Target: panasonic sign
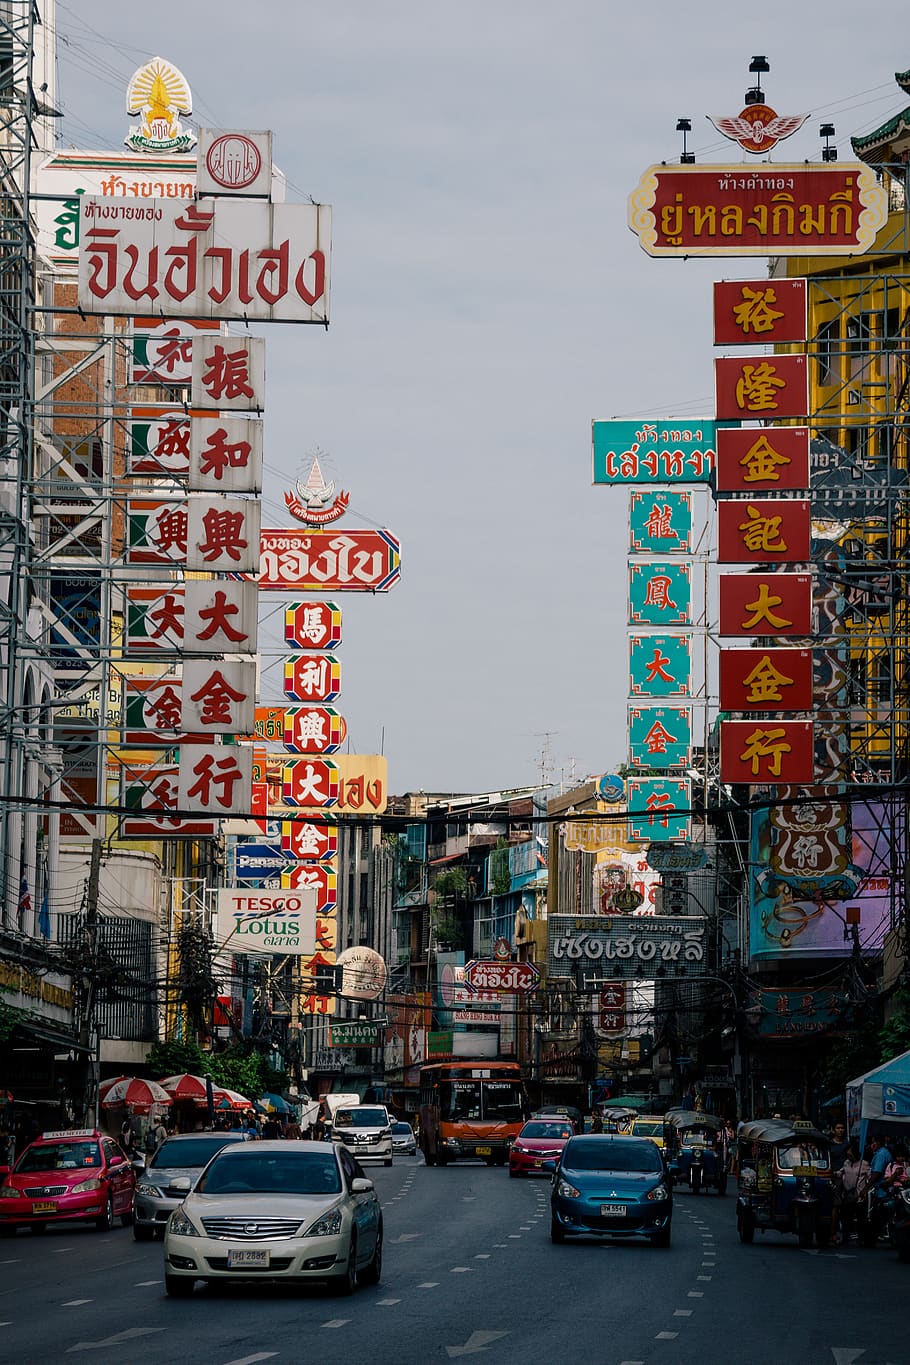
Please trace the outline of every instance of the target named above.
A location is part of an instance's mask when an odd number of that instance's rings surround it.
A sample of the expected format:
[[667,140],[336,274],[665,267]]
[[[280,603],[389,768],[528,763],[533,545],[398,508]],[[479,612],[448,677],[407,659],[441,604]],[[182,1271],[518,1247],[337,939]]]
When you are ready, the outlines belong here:
[[317,891],[313,888],[271,890],[234,888],[218,892],[216,934],[218,947],[235,954],[248,953],[279,953],[302,956],[315,953]]

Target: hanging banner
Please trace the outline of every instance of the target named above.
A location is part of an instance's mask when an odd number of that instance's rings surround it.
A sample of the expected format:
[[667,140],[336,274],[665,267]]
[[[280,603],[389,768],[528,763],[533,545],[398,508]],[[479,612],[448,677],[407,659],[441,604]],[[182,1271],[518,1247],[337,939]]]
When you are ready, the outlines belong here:
[[752,720],[743,721],[720,720],[720,774],[722,783],[760,785],[770,783],[799,784],[812,782],[814,774],[814,729],[812,721],[776,720]]
[[263,425],[262,420],[205,414],[194,418],[191,426],[188,475],[188,490],[193,491],[206,491],[236,493],[259,493],[262,488]]
[[750,420],[767,420],[796,417],[805,419],[809,410],[808,368],[806,355],[781,355],[768,356],[725,357],[714,359],[717,419]]
[[808,427],[724,428],[718,434],[716,487],[718,492],[744,492],[753,494],[808,490],[810,486],[810,435]]
[[659,489],[646,491],[630,490],[629,501],[630,550],[637,553],[690,554],[692,546],[692,496],[690,492]]
[[169,317],[265,322],[328,323],[329,269],[331,209],[323,205],[272,203],[222,198],[180,204],[158,198],[142,202],[85,195],[81,200],[78,305],[82,312],[133,316],[158,311]]
[[778,712],[811,710],[813,703],[813,657],[811,649],[779,648],[722,649],[720,650],[719,687],[719,706],[722,711],[747,711]]
[[807,283],[805,279],[769,279],[754,281],[715,281],[714,286],[714,345],[721,346],[760,342],[770,344],[804,342],[807,338]]
[[629,198],[628,223],[646,253],[653,256],[782,256],[855,255],[868,251],[888,217],[888,195],[870,167],[857,163],[818,164],[805,163],[744,167],[742,163],[726,165],[649,166]]
[[291,699],[303,702],[331,702],[339,695],[341,688],[341,664],[339,659],[330,653],[312,654],[299,653],[285,661],[283,685],[285,695]]
[[628,785],[628,838],[634,842],[662,842],[689,838],[691,829],[691,782],[688,778],[663,777],[659,778],[630,778]]
[[629,636],[630,663],[630,683],[629,692],[631,696],[667,697],[687,695],[690,691],[692,667],[691,648],[692,637],[689,632],[673,635],[641,635],[633,634]]
[[670,626],[691,624],[691,571],[689,563],[665,563],[648,561],[629,565],[629,624],[635,626],[647,625]]
[[728,573],[719,576],[719,628],[721,636],[743,636],[806,637],[810,635],[812,622],[812,577],[808,574],[781,573],[777,574]]
[[289,647],[297,649],[331,649],[341,642],[341,610],[335,603],[323,601],[290,602],[284,609],[284,630],[285,642]]
[[714,468],[716,456],[716,421],[666,418],[654,423],[630,421],[592,421],[593,484],[678,483],[707,483]]
[[195,339],[193,346],[191,402],[195,407],[223,412],[249,412],[263,409],[265,405],[265,340],[260,337],[221,337],[203,336]]
[[810,557],[811,522],[809,501],[805,499],[750,499],[720,501],[717,508],[718,544],[717,558],[719,563],[750,563],[766,565],[770,563],[807,563]]
[[628,711],[629,760],[631,767],[662,771],[668,769],[690,766],[692,743],[692,706],[629,706]]

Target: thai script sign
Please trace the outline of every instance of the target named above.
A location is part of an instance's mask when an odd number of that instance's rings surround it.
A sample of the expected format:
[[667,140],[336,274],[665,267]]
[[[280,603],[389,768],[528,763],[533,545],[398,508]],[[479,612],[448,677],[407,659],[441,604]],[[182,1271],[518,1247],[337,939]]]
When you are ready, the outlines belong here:
[[812,721],[774,720],[768,721],[740,721],[722,720],[720,724],[720,761],[721,779],[724,783],[759,785],[770,783],[798,784],[812,782],[814,774],[814,738]]
[[719,703],[721,710],[774,712],[811,710],[813,681],[812,651],[808,649],[788,648],[720,649],[720,668]]
[[292,528],[287,530],[262,529],[261,538],[261,560],[257,580],[259,588],[285,592],[388,591],[400,578],[400,544],[388,530],[334,530],[317,528],[310,530]]
[[659,489],[644,491],[633,489],[629,495],[630,550],[634,552],[666,554],[670,553],[687,554],[691,552],[692,530],[692,496],[690,492]]
[[663,770],[689,766],[691,759],[692,727],[692,707],[685,705],[665,706],[629,706],[628,711],[629,759],[631,767],[649,770]]
[[807,499],[751,499],[718,502],[718,563],[806,563],[810,557],[810,505]]
[[725,428],[718,433],[716,488],[718,492],[738,492],[750,494],[808,489],[810,485],[810,436],[808,427]]
[[325,205],[265,203],[252,200],[216,199],[177,204],[161,198],[142,202],[85,195],[81,200],[78,302],[83,312],[128,315],[161,312],[169,317],[307,323],[328,323],[331,210]]
[[537,990],[541,973],[532,962],[506,962],[494,959],[486,960],[471,960],[464,966],[464,982],[470,991],[490,991],[502,994],[515,994],[528,995]]
[[810,634],[812,614],[812,577],[807,574],[782,573],[778,574],[735,574],[723,574],[719,578],[719,626],[721,636],[746,636],[805,637]]
[[216,936],[219,946],[234,954],[257,953],[278,953],[301,956],[313,953],[316,939],[316,898],[314,893],[305,889],[293,892],[256,889],[235,889],[218,891]]
[[564,847],[568,850],[597,854],[625,850],[631,847],[627,838],[626,823],[626,807],[624,802],[605,805],[600,812],[602,819],[575,819],[566,821],[562,828]]
[[631,421],[592,421],[593,460],[593,484],[680,483],[707,483],[713,470],[716,456],[716,423],[711,419],[700,420],[669,418],[652,423]]
[[647,849],[647,864],[656,871],[662,873],[686,874],[698,871],[706,867],[708,857],[706,845],[682,842],[677,844],[655,844]]
[[772,165],[749,171],[741,165],[654,165],[647,169],[629,199],[629,225],[646,253],[653,256],[806,256],[860,254],[870,249],[888,214],[887,191],[878,183],[871,167],[849,163],[818,165],[805,163]]
[[354,1021],[334,1021],[329,1027],[329,1046],[338,1047],[375,1047],[380,1045],[380,1026],[374,1022]]
[[575,964],[580,964],[585,975],[602,977],[610,973],[620,979],[653,979],[658,976],[670,978],[700,974],[707,950],[707,929],[705,919],[696,917],[648,917],[614,916],[596,919],[583,919],[551,914],[549,921],[549,976],[563,976],[574,974]]
[[719,419],[750,420],[805,417],[809,410],[808,376],[807,357],[803,355],[741,356],[715,359],[716,414]]
[[764,280],[754,281],[715,281],[714,286],[714,343],[719,346],[755,343],[788,343],[805,341],[807,337],[807,283],[805,279]]

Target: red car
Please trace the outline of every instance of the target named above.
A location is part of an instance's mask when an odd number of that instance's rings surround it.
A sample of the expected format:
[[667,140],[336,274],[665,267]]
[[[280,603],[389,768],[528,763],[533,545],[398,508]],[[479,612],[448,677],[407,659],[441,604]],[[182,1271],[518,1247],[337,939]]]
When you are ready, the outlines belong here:
[[99,1231],[112,1227],[118,1215],[124,1225],[132,1221],[132,1203],[135,1175],[128,1159],[115,1140],[95,1129],[46,1132],[24,1150],[12,1169],[6,1172],[0,1185],[0,1236],[12,1236],[20,1225],[36,1231],[49,1223],[59,1221],[90,1221]]
[[570,1122],[564,1119],[538,1118],[527,1121],[511,1146],[509,1160],[509,1177],[531,1174],[550,1174],[555,1168],[566,1142],[573,1136],[574,1129]]

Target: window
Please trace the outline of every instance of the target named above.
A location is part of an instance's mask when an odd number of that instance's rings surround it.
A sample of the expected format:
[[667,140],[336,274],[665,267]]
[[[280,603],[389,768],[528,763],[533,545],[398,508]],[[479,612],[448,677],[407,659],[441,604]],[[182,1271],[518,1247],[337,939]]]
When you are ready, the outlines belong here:
[[818,384],[826,388],[840,384],[840,365],[838,351],[839,334],[838,329],[838,320],[834,319],[820,325],[816,339],[816,352],[818,368]]

